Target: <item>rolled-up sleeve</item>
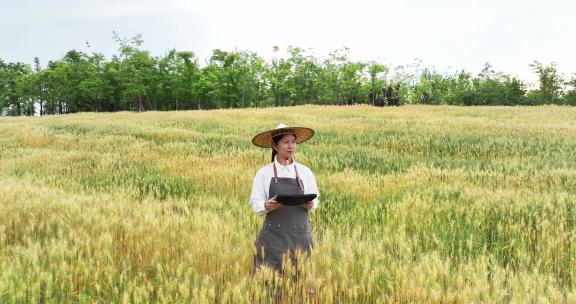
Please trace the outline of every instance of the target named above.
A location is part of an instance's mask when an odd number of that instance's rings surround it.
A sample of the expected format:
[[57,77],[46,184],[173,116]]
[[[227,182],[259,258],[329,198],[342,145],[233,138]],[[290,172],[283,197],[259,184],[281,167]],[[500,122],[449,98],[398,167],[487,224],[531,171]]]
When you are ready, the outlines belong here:
[[263,175],[260,170],[256,175],[253,181],[252,192],[251,191],[250,203],[255,214],[261,216],[267,214],[267,210],[265,208],[265,203],[267,199],[264,187]]

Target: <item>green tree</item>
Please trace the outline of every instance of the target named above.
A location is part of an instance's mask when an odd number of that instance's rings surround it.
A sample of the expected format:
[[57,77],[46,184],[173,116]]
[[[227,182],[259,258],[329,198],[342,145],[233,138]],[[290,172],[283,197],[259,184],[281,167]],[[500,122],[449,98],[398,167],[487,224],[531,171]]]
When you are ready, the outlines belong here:
[[216,101],[217,108],[230,108],[239,98],[236,88],[238,79],[237,78],[234,62],[240,58],[239,54],[230,52],[223,51],[219,49],[214,49],[209,64],[205,69],[204,80],[207,95]]
[[393,70],[394,72],[388,85],[387,89],[387,94],[393,97],[399,104],[412,103],[417,103],[419,99],[415,97],[415,88],[417,83],[418,75],[412,70],[417,70],[420,62],[415,62],[417,63],[406,65],[402,65],[396,66]]
[[297,47],[290,46],[288,49],[290,56],[288,60],[293,70],[293,76],[290,80],[291,91],[294,92],[291,102],[292,105],[303,104],[307,103],[311,104],[318,100],[321,93],[321,86],[320,84],[322,72],[322,68],[317,62],[316,58],[311,54],[307,54],[307,51]]
[[349,63],[348,55],[350,50],[347,48],[340,48],[329,54],[329,58],[324,61],[323,71],[324,70],[323,76],[321,80],[326,88],[326,90],[331,96],[330,100],[332,104],[340,104],[342,97],[342,71],[345,64]]
[[440,104],[445,96],[444,96],[447,91],[447,81],[444,76],[431,69],[424,69],[420,75],[419,82],[415,85],[414,90],[415,91],[414,95],[417,100],[412,101],[416,103],[429,104]]
[[[180,76],[177,81],[178,93],[182,92],[188,103],[188,108],[192,108],[192,104],[196,103],[199,110],[201,106],[201,95],[200,70],[194,53],[190,51],[183,51],[176,54],[179,59],[178,70],[178,75]],[[179,104],[176,109],[180,109]]]
[[117,78],[119,83],[121,94],[121,106],[126,107],[130,110],[136,108],[138,112],[145,111],[145,103],[147,103],[149,109],[154,110],[156,109],[151,100],[151,95],[156,74],[156,60],[150,56],[149,52],[139,49],[143,41],[140,34],[129,39],[121,38],[114,32],[116,41],[119,45],[120,56],[115,56],[114,61],[116,61],[117,71]]
[[22,109],[25,97],[20,95],[21,91],[19,83],[25,79],[25,76],[30,75],[32,71],[29,65],[21,63],[5,63],[0,59],[0,108],[8,108],[9,115],[19,116],[23,114]]
[[236,105],[242,107],[249,106],[254,106],[259,105],[261,101],[265,98],[266,92],[266,83],[264,79],[266,67],[264,60],[255,53],[249,52],[239,52],[239,58],[235,63],[236,68],[235,71],[235,75],[238,79],[237,84],[238,95],[240,96],[240,103]]
[[506,105],[525,104],[526,102],[525,96],[526,92],[524,83],[518,79],[502,73],[503,72],[496,73],[490,64],[486,63],[483,69],[473,81],[475,95],[473,102],[469,105]]
[[[224,77],[223,74],[223,70],[214,63],[210,63],[205,67],[201,70],[199,82],[200,82],[200,94],[205,99],[205,108],[222,108],[222,99],[224,91],[224,86],[222,85]],[[200,109],[200,103],[199,106]]]
[[383,99],[386,96],[381,96],[380,92],[381,92],[386,85],[386,78],[388,73],[388,69],[385,65],[374,62],[370,62],[368,65],[368,72],[370,79],[370,85],[369,104],[374,105],[377,98]]
[[105,111],[110,107],[106,106],[111,98],[110,85],[105,76],[105,57],[101,54],[95,53],[91,56],[86,58],[87,61],[84,67],[85,69],[83,72],[84,78],[78,85],[83,102],[84,108],[88,108],[89,106],[90,111],[98,112]]
[[217,99],[217,107],[244,107],[248,105],[258,105],[265,95],[266,84],[264,80],[265,70],[265,61],[254,53],[234,51],[235,52],[228,52],[217,49],[214,51],[209,64],[204,70],[204,77],[202,81],[208,96]]
[[564,85],[563,77],[557,71],[556,65],[553,61],[550,66],[545,66],[535,60],[534,63],[530,65],[539,78],[539,88],[530,92],[528,97],[532,104],[557,104],[561,102]]
[[92,110],[92,108],[86,99],[85,99],[80,85],[89,75],[90,64],[88,63],[86,54],[75,50],[71,50],[65,54],[65,55],[61,60],[63,63],[63,75],[61,75],[63,78],[62,87],[64,95],[66,110],[67,113],[73,113]]
[[345,99],[345,104],[351,104],[359,102],[360,96],[360,91],[362,79],[362,72],[366,65],[364,63],[354,62],[347,62],[342,66],[341,75],[341,84],[342,94]]
[[[290,84],[294,77],[291,62],[284,58],[273,58],[265,71],[264,77],[268,81],[270,94],[274,102],[274,106],[282,106],[291,99],[291,97],[294,93]],[[278,52],[278,47],[274,46],[274,52]]]
[[42,75],[42,79],[46,86],[46,110],[47,114],[64,114],[64,104],[66,80],[65,76],[67,67],[65,63],[60,61],[48,62],[48,68],[43,71]]
[[29,116],[35,116],[35,101],[37,98],[36,83],[37,83],[35,75],[36,74],[30,73],[29,74],[20,76],[16,78],[16,92],[20,101],[20,105],[22,113],[21,114]]
[[153,88],[155,97],[163,101],[160,108],[164,110],[180,109],[180,100],[183,96],[183,89],[180,82],[181,77],[180,72],[181,57],[178,57],[175,49],[171,49],[163,58],[158,59],[158,70],[155,74],[155,79]]
[[42,77],[41,72],[42,74],[42,69],[39,58],[35,56],[34,61],[34,89],[33,87],[34,95],[39,105],[39,114],[40,116],[44,115],[44,108],[45,88],[45,84]]
[[572,78],[568,83],[568,84],[571,88],[571,89],[567,91],[565,96],[564,97],[564,103],[568,105],[575,106],[576,106],[576,74],[574,74]]

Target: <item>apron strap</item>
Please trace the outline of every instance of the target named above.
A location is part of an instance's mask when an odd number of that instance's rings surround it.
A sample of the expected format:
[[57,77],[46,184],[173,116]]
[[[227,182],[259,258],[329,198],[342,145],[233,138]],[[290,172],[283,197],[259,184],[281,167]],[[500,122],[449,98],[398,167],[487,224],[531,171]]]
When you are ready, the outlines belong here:
[[298,172],[296,164],[294,164],[294,166],[296,174],[296,179],[299,185],[302,192],[304,193],[304,188],[302,180],[299,177]]
[[277,170],[274,162],[272,162],[274,171],[274,183],[277,184],[278,184]]

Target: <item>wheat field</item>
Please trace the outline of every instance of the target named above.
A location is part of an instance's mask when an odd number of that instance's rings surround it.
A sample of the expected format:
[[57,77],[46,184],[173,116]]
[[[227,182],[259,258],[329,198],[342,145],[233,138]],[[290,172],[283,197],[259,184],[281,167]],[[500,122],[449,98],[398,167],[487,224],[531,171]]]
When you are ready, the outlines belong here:
[[[576,108],[553,106],[527,107],[484,107],[410,106],[383,108],[364,106],[307,106],[281,108],[131,113],[88,113],[43,117],[0,117],[0,303],[152,303],[433,303],[576,303]],[[255,172],[270,161],[270,151],[251,146],[251,137],[280,123],[315,128],[316,137],[298,147],[296,159],[314,170],[320,192],[320,206],[311,216],[315,246],[311,258],[301,265],[304,275],[296,281],[289,275],[280,277],[265,269],[252,275],[253,244],[263,219],[253,214],[248,201]]]

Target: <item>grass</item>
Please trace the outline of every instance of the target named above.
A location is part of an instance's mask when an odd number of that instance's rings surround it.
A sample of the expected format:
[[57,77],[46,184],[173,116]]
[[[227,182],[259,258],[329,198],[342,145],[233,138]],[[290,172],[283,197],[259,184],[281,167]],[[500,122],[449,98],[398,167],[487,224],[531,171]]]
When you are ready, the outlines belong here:
[[[285,303],[413,303],[493,303],[576,303],[576,108],[553,106],[527,107],[485,107],[409,106],[385,108],[368,107],[299,106],[290,108],[138,113],[89,113],[43,117],[0,118],[0,303],[57,302],[102,302],[269,303],[278,292]],[[291,284],[290,277],[279,278],[277,292],[264,286],[275,276],[267,270],[251,276],[255,239],[263,219],[252,214],[248,201],[254,174],[270,160],[270,151],[251,146],[253,136],[280,123],[313,127],[317,133],[313,139],[298,147],[297,160],[309,166],[316,175],[320,192],[320,206],[311,217],[315,247],[311,260],[303,265],[305,278]],[[308,283],[315,289],[312,296],[305,292]]]

